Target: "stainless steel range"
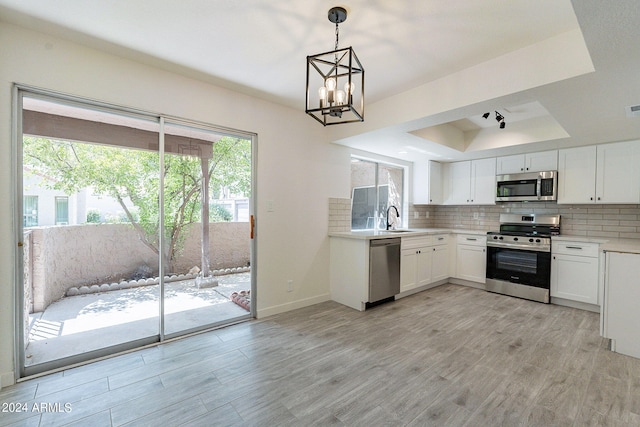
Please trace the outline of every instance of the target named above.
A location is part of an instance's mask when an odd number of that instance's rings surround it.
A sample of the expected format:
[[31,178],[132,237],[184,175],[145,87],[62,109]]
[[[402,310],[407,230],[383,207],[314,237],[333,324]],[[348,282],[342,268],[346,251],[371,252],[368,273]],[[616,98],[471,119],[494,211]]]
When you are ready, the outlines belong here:
[[551,257],[551,236],[560,234],[560,215],[512,214],[500,214],[500,232],[489,232],[487,238],[487,254],[486,287],[488,291],[527,299],[545,303],[550,303]]

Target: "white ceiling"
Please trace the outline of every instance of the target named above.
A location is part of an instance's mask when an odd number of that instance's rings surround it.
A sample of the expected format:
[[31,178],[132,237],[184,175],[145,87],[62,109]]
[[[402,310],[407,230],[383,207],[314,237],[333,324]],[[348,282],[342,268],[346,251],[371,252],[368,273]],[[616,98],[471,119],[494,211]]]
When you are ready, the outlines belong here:
[[[640,10],[636,1],[566,0],[410,0],[399,2],[388,0],[301,1],[279,0],[115,0],[111,1],[43,0],[0,0],[0,19],[67,38],[295,108],[304,110],[305,56],[334,49],[334,26],[327,19],[328,8],[338,5],[348,8],[348,20],[340,25],[340,47],[353,46],[366,71],[366,95],[365,122],[327,128],[328,135],[342,144],[409,160],[430,158],[455,159],[482,157],[504,153],[640,138],[640,118],[627,118],[624,107],[640,103],[640,51],[636,46]],[[530,76],[510,72],[509,67],[494,66],[544,43],[561,59],[573,56],[596,70],[575,71],[572,78],[561,78],[563,69],[555,70],[553,60]],[[445,144],[422,137],[434,126],[450,126],[462,135],[462,144]],[[434,100],[429,95],[432,83],[466,75],[459,93],[449,93]],[[480,114],[497,110],[506,117],[507,127],[503,130],[484,126]],[[399,114],[412,92],[424,94],[426,107],[414,108],[416,114]],[[580,34],[581,46],[553,42],[575,32]],[[586,48],[591,58],[577,58]],[[474,83],[480,90],[468,90]],[[558,68],[568,67],[558,60]]]

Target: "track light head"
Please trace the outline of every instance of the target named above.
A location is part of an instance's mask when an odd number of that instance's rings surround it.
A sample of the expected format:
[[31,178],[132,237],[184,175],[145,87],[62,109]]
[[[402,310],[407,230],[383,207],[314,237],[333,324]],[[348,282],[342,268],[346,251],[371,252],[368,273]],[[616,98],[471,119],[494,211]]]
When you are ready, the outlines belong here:
[[506,125],[504,121],[501,121],[500,124],[500,129],[504,129]]
[[481,116],[485,119],[487,119],[489,117],[490,113],[488,112],[485,113]]
[[496,115],[496,121],[498,121],[499,122],[504,120],[504,118],[499,112],[495,111]]

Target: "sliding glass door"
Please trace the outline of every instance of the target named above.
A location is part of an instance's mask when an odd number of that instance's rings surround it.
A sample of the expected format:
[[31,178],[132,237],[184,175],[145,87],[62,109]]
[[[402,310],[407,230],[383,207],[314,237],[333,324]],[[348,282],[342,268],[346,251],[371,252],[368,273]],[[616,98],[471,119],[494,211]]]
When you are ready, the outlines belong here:
[[186,122],[167,120],[164,125],[164,219],[166,266],[163,292],[164,334],[171,336],[199,329],[206,325],[214,325],[240,319],[250,314],[251,286],[251,250],[249,202],[251,194],[252,139],[236,135],[223,133],[219,130]]
[[19,216],[22,225],[17,237],[21,244],[18,287],[19,356],[21,377],[148,344],[179,335],[252,318],[252,243],[250,226],[254,136],[220,131],[213,127],[22,89],[17,93],[18,126],[17,145]]

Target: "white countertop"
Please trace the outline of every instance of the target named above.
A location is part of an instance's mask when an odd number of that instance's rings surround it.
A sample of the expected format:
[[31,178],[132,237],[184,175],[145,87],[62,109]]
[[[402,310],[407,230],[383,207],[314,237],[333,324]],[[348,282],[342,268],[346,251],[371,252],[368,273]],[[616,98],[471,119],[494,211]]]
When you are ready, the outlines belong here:
[[445,234],[455,233],[456,234],[463,234],[484,235],[488,234],[486,230],[471,230],[453,229],[431,228],[413,228],[406,231],[398,231],[370,230],[341,232],[335,232],[329,233],[329,237],[335,237],[367,240],[393,238],[404,237],[412,237],[424,235]]
[[634,253],[640,254],[640,239],[628,238],[617,238],[595,237],[564,235],[559,236],[553,236],[552,239],[558,241],[571,241],[589,243],[595,243],[600,244],[600,251]]

